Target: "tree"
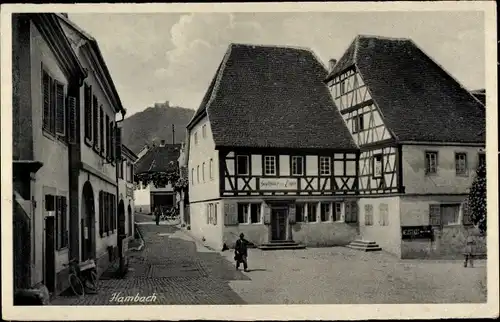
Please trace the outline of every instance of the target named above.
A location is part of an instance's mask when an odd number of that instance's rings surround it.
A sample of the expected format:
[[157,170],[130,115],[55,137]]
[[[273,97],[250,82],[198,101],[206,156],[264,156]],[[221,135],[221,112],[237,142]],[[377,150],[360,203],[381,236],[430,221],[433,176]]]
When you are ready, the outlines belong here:
[[471,215],[472,224],[476,225],[482,234],[486,234],[487,221],[487,217],[486,184],[486,164],[480,164],[476,172],[476,176],[471,187],[469,195],[469,207]]

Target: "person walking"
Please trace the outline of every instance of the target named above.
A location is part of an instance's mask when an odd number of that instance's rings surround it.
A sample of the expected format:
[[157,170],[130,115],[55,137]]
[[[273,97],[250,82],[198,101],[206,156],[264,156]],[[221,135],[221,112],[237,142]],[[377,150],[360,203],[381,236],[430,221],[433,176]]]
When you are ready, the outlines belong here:
[[243,263],[244,271],[248,273],[248,261],[247,263],[248,253],[247,248],[248,242],[244,237],[244,233],[240,233],[240,238],[236,241],[235,250],[235,256],[234,258],[236,262],[236,270],[239,270],[239,267],[241,263]]
[[160,214],[159,207],[155,207],[155,217],[156,225],[159,225],[160,218]]

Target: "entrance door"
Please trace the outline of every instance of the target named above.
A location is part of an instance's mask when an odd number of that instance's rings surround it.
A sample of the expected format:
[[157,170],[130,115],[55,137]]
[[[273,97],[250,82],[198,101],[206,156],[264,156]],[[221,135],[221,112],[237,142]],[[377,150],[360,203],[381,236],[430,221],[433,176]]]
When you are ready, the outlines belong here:
[[45,248],[44,252],[45,256],[44,265],[44,283],[50,293],[55,292],[55,278],[56,274],[55,269],[55,223],[54,216],[47,216],[45,219]]
[[93,258],[94,254],[94,243],[93,241],[95,237],[94,233],[95,225],[94,221],[95,215],[95,208],[93,192],[92,188],[89,182],[86,182],[83,189],[82,215],[81,224],[81,253],[82,261],[88,260]]
[[288,212],[286,208],[273,208],[271,214],[271,234],[272,240],[276,240],[280,241],[282,240],[286,240],[286,228],[287,218]]

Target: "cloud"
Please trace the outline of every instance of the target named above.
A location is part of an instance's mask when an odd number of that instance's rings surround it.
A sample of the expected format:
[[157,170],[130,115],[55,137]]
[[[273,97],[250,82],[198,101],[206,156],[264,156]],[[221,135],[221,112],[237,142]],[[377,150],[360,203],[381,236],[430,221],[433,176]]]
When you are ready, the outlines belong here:
[[[237,22],[232,14],[220,13],[218,14],[191,14],[181,16],[179,20],[170,30],[171,41],[174,47],[165,53],[166,65],[156,69],[154,75],[176,89],[168,91],[174,95],[195,95],[200,100],[207,88],[228,47],[231,42],[254,42],[258,40],[263,31],[259,24],[250,22]],[[182,101],[183,97],[173,97],[171,101]]]

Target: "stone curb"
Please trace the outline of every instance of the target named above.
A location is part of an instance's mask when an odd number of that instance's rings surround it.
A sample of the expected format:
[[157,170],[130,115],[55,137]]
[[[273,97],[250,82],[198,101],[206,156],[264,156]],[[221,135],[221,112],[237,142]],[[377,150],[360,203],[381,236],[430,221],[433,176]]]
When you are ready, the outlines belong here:
[[221,253],[220,252],[220,251],[214,249],[206,244],[201,240],[197,238],[186,229],[184,227],[180,227],[180,225],[176,227],[186,235],[190,237],[197,245],[200,245],[205,248],[213,252]]
[[[138,251],[142,250],[145,245],[145,242],[141,231],[139,227],[139,225],[136,225],[136,228],[140,238],[141,242],[139,246],[130,248],[127,250],[132,251]],[[135,225],[136,223],[136,222],[134,223]]]

